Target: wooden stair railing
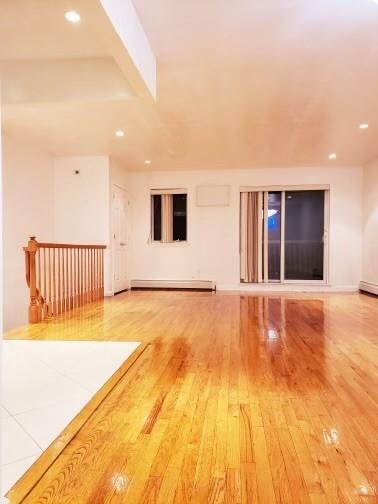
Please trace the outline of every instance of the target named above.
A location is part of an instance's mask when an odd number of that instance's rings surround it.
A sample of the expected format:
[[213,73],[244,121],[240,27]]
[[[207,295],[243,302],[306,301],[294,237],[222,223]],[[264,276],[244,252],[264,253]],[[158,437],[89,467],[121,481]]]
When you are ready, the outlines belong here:
[[89,245],[38,243],[35,237],[31,237],[27,246],[23,248],[25,255],[26,281],[30,292],[30,302],[28,311],[30,323],[35,323],[45,319],[91,302],[104,298],[104,255],[105,245]]

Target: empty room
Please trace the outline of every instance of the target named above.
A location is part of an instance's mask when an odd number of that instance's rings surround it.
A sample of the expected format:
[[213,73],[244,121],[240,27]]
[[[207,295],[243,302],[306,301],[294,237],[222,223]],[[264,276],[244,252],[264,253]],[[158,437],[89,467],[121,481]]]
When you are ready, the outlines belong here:
[[0,148],[2,207],[1,287],[2,291],[0,504],[240,504],[341,504],[378,503],[378,0],[0,0]]

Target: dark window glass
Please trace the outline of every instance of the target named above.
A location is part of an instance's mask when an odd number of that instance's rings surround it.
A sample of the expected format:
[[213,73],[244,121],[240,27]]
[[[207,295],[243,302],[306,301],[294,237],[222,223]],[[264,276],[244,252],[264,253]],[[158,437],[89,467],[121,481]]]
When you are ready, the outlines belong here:
[[280,280],[281,245],[281,192],[269,192],[268,199],[268,275],[269,281],[276,281]]
[[324,246],[323,242],[324,226],[324,191],[294,191],[292,192],[286,192],[285,201],[286,210],[285,213],[285,279],[292,280],[323,280],[324,276]]
[[161,241],[161,195],[154,195],[152,196],[153,218],[153,240],[156,241]]
[[173,241],[187,241],[187,194],[173,194]]

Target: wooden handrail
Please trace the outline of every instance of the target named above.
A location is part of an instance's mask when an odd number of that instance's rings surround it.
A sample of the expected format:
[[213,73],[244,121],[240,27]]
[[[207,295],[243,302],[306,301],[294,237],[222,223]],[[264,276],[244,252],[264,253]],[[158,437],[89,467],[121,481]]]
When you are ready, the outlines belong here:
[[49,248],[54,249],[52,248],[77,249],[107,249],[106,245],[94,245],[72,244],[68,244],[46,243],[41,243],[37,242],[38,249],[39,248]]
[[27,246],[23,248],[25,255],[25,266],[26,282],[30,292],[29,317],[29,322],[34,323],[83,305],[84,304],[104,298],[104,255],[105,245],[62,244],[56,243],[38,243],[35,237],[31,237]]

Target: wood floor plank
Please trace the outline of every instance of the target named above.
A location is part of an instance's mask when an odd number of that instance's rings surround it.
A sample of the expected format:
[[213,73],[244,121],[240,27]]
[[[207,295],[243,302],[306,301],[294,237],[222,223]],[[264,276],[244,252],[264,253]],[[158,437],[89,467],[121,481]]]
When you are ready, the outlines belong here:
[[184,292],[130,292],[74,310],[59,317],[6,334],[8,339],[142,341],[146,347],[134,364],[118,375],[112,386],[99,392],[100,402],[81,413],[85,421],[71,426],[47,451],[55,456],[43,462],[43,455],[9,493],[11,504],[101,504],[242,503],[252,504],[299,503],[324,504],[377,502],[378,428],[378,300],[359,294],[299,294],[261,295]]

